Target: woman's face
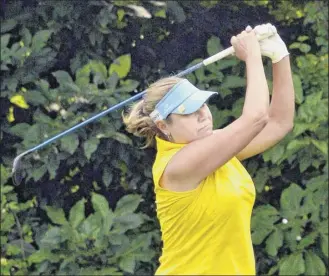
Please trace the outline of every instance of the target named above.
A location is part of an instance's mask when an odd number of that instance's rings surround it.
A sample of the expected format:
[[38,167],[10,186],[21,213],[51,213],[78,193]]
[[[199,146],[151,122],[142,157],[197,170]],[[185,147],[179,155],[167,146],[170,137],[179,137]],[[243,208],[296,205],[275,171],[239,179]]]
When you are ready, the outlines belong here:
[[181,143],[185,144],[204,137],[211,135],[213,132],[213,126],[212,115],[206,103],[195,112],[191,114],[186,115],[172,114],[170,115],[171,119],[170,123],[163,123],[157,126],[165,133],[171,134],[174,143]]

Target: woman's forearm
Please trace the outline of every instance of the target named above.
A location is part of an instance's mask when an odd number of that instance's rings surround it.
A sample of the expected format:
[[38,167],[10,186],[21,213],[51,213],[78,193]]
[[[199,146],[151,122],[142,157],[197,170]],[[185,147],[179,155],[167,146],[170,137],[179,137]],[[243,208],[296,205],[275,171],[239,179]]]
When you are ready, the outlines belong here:
[[266,114],[269,112],[269,91],[263,65],[261,56],[258,56],[246,61],[247,81],[246,95],[244,104],[243,109],[243,113],[251,113],[258,112]]
[[295,99],[293,83],[291,68],[290,63],[289,56],[287,56],[277,63],[273,64],[273,90],[269,113],[270,120],[274,120],[281,125],[288,128],[292,128],[294,119],[295,107]]

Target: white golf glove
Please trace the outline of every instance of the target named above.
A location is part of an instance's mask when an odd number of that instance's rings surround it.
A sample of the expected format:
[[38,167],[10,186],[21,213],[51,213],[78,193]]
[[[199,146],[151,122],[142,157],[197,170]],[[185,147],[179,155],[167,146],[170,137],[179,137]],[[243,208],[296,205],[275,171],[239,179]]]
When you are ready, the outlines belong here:
[[[272,63],[276,63],[278,62],[286,56],[290,54],[289,53],[285,44],[277,32],[276,27],[269,23],[268,24],[264,24],[256,26],[254,30],[257,36],[261,37],[269,33],[273,34],[269,37],[259,41],[261,52],[263,56],[269,57],[272,61]],[[250,31],[252,28],[249,26],[247,26],[246,31]]]

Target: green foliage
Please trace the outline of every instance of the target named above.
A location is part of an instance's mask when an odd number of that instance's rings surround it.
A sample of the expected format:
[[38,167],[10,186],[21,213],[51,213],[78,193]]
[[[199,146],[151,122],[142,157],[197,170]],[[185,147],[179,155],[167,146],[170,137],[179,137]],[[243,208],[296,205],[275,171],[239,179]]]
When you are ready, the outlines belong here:
[[[2,112],[0,133],[2,146],[1,168],[1,267],[3,275],[55,274],[62,275],[149,275],[154,273],[161,243],[155,213],[151,169],[152,161],[148,154],[138,150],[139,140],[124,131],[119,111],[109,114],[23,159],[22,165],[26,178],[20,187],[13,187],[10,174],[12,162],[16,155],[116,104],[142,90],[162,73],[168,75],[171,68],[163,47],[170,47],[191,61],[186,68],[229,46],[226,36],[242,26],[270,22],[276,26],[287,45],[290,52],[296,98],[296,113],[293,131],[278,144],[260,156],[244,162],[254,180],[257,192],[257,199],[252,219],[251,232],[257,258],[257,274],[280,275],[323,275],[328,274],[328,72],[328,4],[323,1],[246,1],[239,3],[228,3],[221,1],[149,1],[88,1],[82,6],[69,1],[43,1],[34,6],[17,1],[6,5],[6,19],[1,19],[1,96]],[[228,57],[186,76],[189,80],[200,88],[220,93],[209,101],[215,128],[221,128],[240,116],[245,92],[245,67],[234,57]],[[205,30],[192,14],[208,13],[216,18],[218,10],[224,10],[232,18],[241,18],[239,25],[233,22],[207,22]],[[182,34],[182,30],[197,34],[192,47],[199,50],[189,55],[185,52],[188,47],[177,40]],[[257,14],[258,22],[243,22],[242,11]],[[271,88],[271,63],[264,58],[266,74]],[[182,68],[182,63],[174,60],[174,68]],[[221,32],[207,31],[214,26]],[[203,30],[203,38],[198,34]]]
[[54,225],[49,225],[44,228],[44,232],[40,233],[39,246],[38,250],[29,256],[27,260],[30,266],[36,267],[31,273],[43,273],[51,271],[56,274],[75,275],[109,275],[122,275],[126,272],[133,273],[140,262],[148,262],[154,257],[154,252],[150,247],[153,237],[156,233],[151,231],[147,232],[142,232],[140,226],[150,219],[143,213],[134,213],[142,198],[137,195],[127,195],[121,198],[114,212],[110,209],[106,198],[100,194],[92,193],[90,202],[91,201],[94,212],[85,217],[85,207],[87,200],[83,198],[74,205],[69,212],[69,217],[67,221],[64,210],[48,206],[45,208],[48,216]]
[[[32,199],[25,202],[19,202],[13,186],[5,184],[10,176],[10,172],[2,165],[0,165],[1,173],[1,185],[0,189],[1,201],[1,237],[0,235],[1,243],[1,271],[2,275],[10,275],[14,268],[17,273],[22,274],[27,274],[28,268],[27,258],[36,251],[32,244],[33,240],[33,234],[31,230],[31,220],[28,218],[23,216],[22,214],[29,213],[35,204],[35,198]],[[32,215],[36,214],[30,213]]]

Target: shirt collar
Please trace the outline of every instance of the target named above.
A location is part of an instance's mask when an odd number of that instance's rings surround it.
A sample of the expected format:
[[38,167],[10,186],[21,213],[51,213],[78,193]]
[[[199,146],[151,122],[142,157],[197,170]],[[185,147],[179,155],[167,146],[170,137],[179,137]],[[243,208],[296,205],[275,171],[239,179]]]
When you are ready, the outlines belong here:
[[168,151],[174,149],[178,149],[183,148],[186,144],[173,143],[169,141],[164,140],[157,136],[155,136],[157,148],[158,153],[159,152],[163,152]]

